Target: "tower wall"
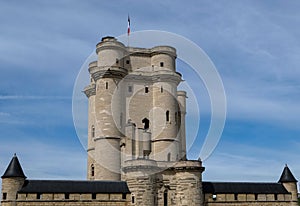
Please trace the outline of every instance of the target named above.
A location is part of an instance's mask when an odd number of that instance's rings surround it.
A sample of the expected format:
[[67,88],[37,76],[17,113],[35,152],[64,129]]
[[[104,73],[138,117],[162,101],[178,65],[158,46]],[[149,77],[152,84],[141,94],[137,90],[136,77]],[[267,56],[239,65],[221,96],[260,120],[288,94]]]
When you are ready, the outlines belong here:
[[291,206],[298,206],[298,197],[297,182],[286,182],[281,184],[283,184],[283,185],[286,189],[286,190],[292,194],[292,201]]
[[202,173],[204,170],[200,161],[180,161],[174,166],[176,173],[175,175],[176,179],[176,205],[181,206],[181,205],[194,206],[203,205],[202,182]]
[[[175,64],[176,52],[175,48],[167,46],[158,46],[151,49],[152,53],[151,61],[151,65],[159,67],[163,67],[172,71],[175,71]],[[162,63],[163,65],[160,64]]]
[[165,82],[162,84],[159,82],[153,84],[153,108],[157,108],[157,110],[153,116],[153,143],[154,159],[160,161],[174,161],[178,160],[179,154],[179,141],[177,137],[178,132],[177,129],[175,114],[178,110],[177,95],[173,95],[175,94],[177,85],[173,84],[170,82]]
[[[17,191],[21,189],[24,183],[25,179],[26,178],[20,177],[12,177],[10,178],[3,178],[2,181],[2,205],[4,206],[13,205],[13,203],[9,203],[16,200],[17,196]],[[6,192],[6,198],[4,201],[3,196]]]

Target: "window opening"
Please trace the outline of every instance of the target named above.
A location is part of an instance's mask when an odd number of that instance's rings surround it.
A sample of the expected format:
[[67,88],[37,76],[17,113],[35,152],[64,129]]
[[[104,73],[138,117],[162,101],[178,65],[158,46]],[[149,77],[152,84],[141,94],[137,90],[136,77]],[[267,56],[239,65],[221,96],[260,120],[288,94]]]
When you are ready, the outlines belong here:
[[3,193],[2,198],[4,200],[8,199],[7,198],[7,193]]
[[132,90],[132,86],[128,86],[128,92],[130,92],[131,94]]
[[42,194],[38,193],[37,194],[37,199],[42,199]]
[[167,109],[166,114],[166,121],[169,122],[169,111]]
[[96,199],[96,193],[92,193],[92,199]]
[[168,204],[168,193],[166,190],[164,193],[164,206],[167,206]]
[[92,125],[91,130],[91,136],[94,137],[95,137],[95,129],[94,125]]
[[124,193],[122,193],[122,199],[126,199],[126,194]]
[[94,177],[95,173],[95,168],[93,163],[91,166],[91,176]]
[[149,127],[150,121],[146,118],[145,117],[142,121],[142,122],[144,125],[144,129],[149,129]]
[[69,193],[65,193],[65,199],[69,199]]

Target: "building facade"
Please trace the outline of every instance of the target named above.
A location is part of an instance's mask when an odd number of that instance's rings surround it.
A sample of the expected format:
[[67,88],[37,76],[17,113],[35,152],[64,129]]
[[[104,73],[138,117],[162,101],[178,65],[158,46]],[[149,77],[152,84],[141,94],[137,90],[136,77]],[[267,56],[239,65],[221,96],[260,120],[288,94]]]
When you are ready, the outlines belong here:
[[2,206],[15,205],[155,205],[164,206],[168,205],[209,206],[229,205],[234,206],[259,205],[297,206],[297,181],[286,165],[278,183],[258,183],[202,182],[202,173],[204,169],[200,160],[186,160],[186,138],[185,127],[186,101],[187,95],[185,91],[178,91],[177,87],[182,80],[182,75],[176,71],[176,49],[169,46],[159,46],[151,48],[145,48],[127,47],[113,37],[105,37],[96,45],[97,60],[89,63],[90,83],[84,90],[89,102],[88,117],[88,142],[87,181],[28,180],[25,176],[18,159],[15,155],[2,177]]

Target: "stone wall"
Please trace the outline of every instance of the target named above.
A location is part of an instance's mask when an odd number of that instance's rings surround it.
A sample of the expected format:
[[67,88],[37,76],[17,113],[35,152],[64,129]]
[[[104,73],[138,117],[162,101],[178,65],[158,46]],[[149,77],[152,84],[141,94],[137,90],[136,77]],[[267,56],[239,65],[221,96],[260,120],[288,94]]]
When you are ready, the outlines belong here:
[[68,198],[64,193],[49,193],[45,194],[29,193],[19,193],[17,196],[17,200],[12,201],[10,200],[6,201],[2,201],[1,206],[50,206],[59,205],[68,206],[87,205],[91,206],[102,205],[108,205],[125,206],[129,205],[130,200],[131,196],[130,194],[76,194],[68,194]]
[[204,205],[205,206],[227,206],[225,205],[232,206],[285,206],[292,206],[293,204],[291,194],[257,194],[259,195],[251,194],[219,194],[215,195],[211,194],[205,194]]

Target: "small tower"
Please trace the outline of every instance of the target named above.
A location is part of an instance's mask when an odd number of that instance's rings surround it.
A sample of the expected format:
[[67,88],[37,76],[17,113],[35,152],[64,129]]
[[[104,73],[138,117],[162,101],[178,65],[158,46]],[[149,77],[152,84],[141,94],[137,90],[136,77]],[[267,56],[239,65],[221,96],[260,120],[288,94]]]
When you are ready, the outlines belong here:
[[[124,65],[124,60],[123,58],[126,54],[125,46],[114,38],[114,37],[103,37],[100,43],[97,44],[96,49],[98,60],[90,63],[89,66],[89,70],[91,82],[84,90],[85,93],[89,100],[89,109],[88,126],[89,130],[88,135],[88,173],[87,178],[91,180],[120,180],[121,160],[120,147],[120,143],[122,136],[122,128],[118,127],[113,116],[113,112],[122,116],[123,112],[120,95],[113,95],[119,83],[128,72]],[[117,97],[112,101],[113,96]]]
[[286,189],[286,190],[292,194],[292,206],[298,206],[298,199],[297,195],[298,195],[297,185],[297,181],[295,177],[293,175],[291,171],[287,165],[286,165],[278,182],[282,184]]
[[10,162],[5,172],[1,178],[2,178],[2,205],[5,202],[12,202],[16,200],[17,198],[17,194],[18,190],[20,190],[23,185],[26,178],[23,171],[19,161],[16,155],[16,153]]

